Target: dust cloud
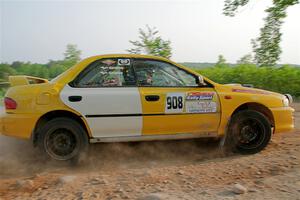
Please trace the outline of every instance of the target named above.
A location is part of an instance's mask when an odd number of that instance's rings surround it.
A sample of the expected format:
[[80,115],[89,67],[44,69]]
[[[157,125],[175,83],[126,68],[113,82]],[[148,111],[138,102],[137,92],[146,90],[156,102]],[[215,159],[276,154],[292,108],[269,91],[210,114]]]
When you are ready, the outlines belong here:
[[209,161],[208,159],[224,157],[224,153],[219,147],[219,141],[205,139],[189,140],[145,142],[123,143],[107,143],[91,144],[88,152],[82,162],[76,165],[65,162],[58,162],[46,159],[40,155],[40,151],[36,148],[33,147],[30,141],[17,139],[4,136],[0,136],[0,178],[24,176],[31,176],[35,174],[45,173],[58,171],[61,172],[63,171],[67,173],[88,172],[103,170],[108,171],[116,169],[133,168],[145,168],[163,166],[185,165],[189,163]]
[[[166,141],[133,142],[129,143],[105,143],[91,144],[89,147],[89,152],[84,156],[84,161],[76,165],[65,162],[57,162],[50,159],[46,159],[37,148],[34,148],[30,140],[24,140],[0,135],[0,178],[24,176],[30,176],[39,173],[45,173],[59,171],[64,171],[70,173],[81,171],[83,172],[87,171],[110,170],[121,168],[145,168],[161,166],[184,165],[195,162],[203,162],[213,158],[220,158],[226,156],[219,146],[219,141],[211,139],[201,139]],[[0,105],[0,112],[3,112],[3,108]]]
[[0,177],[13,175],[33,172],[37,170],[36,159],[36,153],[31,145],[29,141],[19,140],[21,139],[12,138],[0,135]]

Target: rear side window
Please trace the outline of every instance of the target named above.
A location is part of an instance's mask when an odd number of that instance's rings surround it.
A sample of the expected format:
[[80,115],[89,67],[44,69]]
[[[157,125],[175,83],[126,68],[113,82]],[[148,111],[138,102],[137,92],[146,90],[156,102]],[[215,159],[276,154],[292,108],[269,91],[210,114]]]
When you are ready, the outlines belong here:
[[113,58],[111,59],[102,59],[94,62],[84,69],[75,80],[70,83],[70,86],[75,87],[85,88],[104,87],[118,87],[135,86],[136,83],[133,71],[131,65],[131,60],[126,58]]

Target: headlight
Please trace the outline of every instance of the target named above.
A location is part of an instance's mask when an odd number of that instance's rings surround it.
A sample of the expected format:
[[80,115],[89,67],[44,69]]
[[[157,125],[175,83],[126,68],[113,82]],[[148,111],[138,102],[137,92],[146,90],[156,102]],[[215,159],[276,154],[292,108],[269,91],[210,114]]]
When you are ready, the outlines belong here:
[[289,103],[290,105],[293,101],[293,99],[291,95],[289,94],[285,94],[283,100],[282,99],[283,103],[284,106],[289,106]]
[[289,105],[289,99],[286,97],[284,97],[282,101],[283,102],[283,106],[288,107]]
[[289,94],[285,94],[285,95],[288,99],[290,104],[293,103],[293,99],[291,95]]

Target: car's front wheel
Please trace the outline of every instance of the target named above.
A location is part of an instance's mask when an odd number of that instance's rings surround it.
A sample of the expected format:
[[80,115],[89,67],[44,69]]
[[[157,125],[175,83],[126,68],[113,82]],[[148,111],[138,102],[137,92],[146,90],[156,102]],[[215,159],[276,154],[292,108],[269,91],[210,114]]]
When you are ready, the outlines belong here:
[[88,145],[88,138],[86,132],[79,123],[72,119],[66,118],[60,117],[62,118],[57,118],[53,119],[48,122],[40,129],[39,133],[38,142],[38,146],[44,154],[51,158],[55,160],[64,161],[77,161],[82,155],[86,153]]
[[247,154],[253,154],[259,152],[265,148],[269,142],[271,138],[272,132],[271,124],[266,116],[256,111],[250,110],[245,110],[237,113],[233,116],[230,122],[226,136],[225,142],[225,146],[231,150],[236,151],[240,153]]

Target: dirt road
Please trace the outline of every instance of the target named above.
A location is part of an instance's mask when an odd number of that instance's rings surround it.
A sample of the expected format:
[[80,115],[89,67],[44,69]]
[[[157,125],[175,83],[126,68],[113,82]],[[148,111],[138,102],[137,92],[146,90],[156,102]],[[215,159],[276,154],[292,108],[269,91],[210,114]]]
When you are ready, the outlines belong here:
[[247,156],[233,154],[225,156],[219,148],[217,142],[201,140],[177,141],[119,144],[105,144],[93,145],[87,163],[83,166],[62,166],[54,162],[41,160],[29,142],[0,136],[0,199],[142,199],[146,200],[167,199],[173,200],[180,199],[292,199],[300,199],[300,104],[295,104],[296,111],[295,116],[297,129],[292,133],[275,135],[267,148],[259,154]]

